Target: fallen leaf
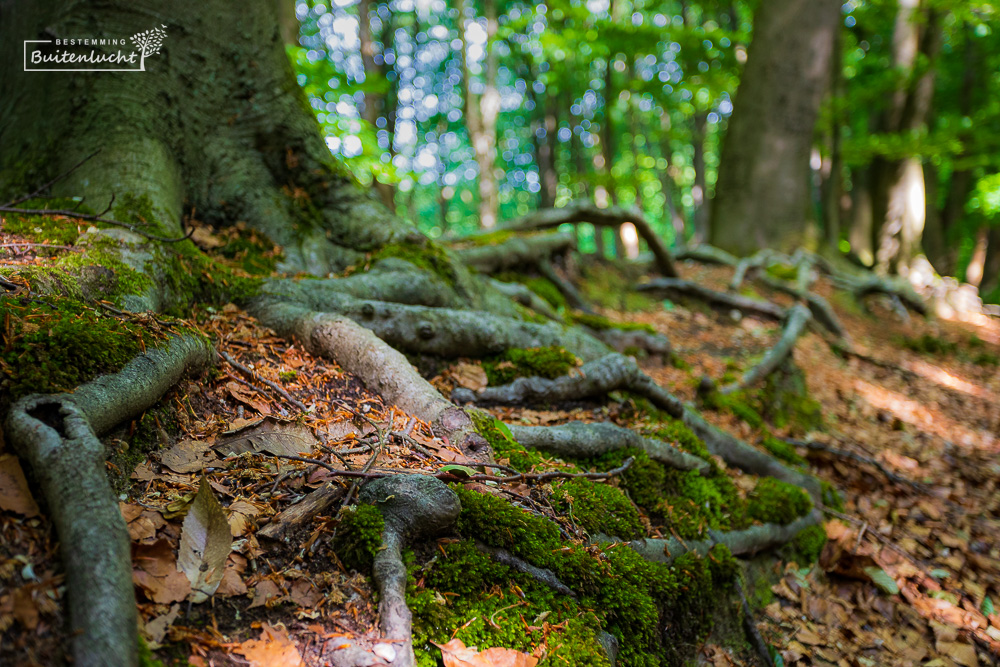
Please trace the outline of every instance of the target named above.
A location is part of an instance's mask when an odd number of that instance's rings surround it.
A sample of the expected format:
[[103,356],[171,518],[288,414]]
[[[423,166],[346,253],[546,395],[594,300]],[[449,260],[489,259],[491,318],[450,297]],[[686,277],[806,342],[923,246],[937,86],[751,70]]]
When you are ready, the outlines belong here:
[[144,633],[150,648],[154,649],[162,644],[164,638],[169,628],[177,618],[180,612],[180,604],[173,604],[168,612],[151,620],[144,625]]
[[300,579],[293,584],[289,596],[291,600],[301,607],[308,608],[315,607],[323,597],[322,593],[313,586],[312,583],[305,579]]
[[266,622],[261,625],[261,634],[259,639],[246,641],[235,648],[234,652],[241,654],[249,661],[251,667],[302,667],[304,663],[296,646],[288,636],[287,630],[281,625],[272,626]]
[[234,381],[231,381],[226,384],[226,388],[231,396],[235,399],[253,408],[263,415],[269,415],[272,411],[269,405],[264,401],[255,396],[256,392],[245,387]]
[[0,455],[0,509],[11,511],[29,518],[39,515],[39,509],[32,496],[18,458],[11,454]]
[[254,504],[242,500],[232,503],[229,507],[229,521],[232,537],[240,537],[246,533],[250,524],[250,520],[254,518],[260,514],[262,510]]
[[444,644],[433,643],[441,649],[442,657],[445,667],[533,667],[538,663],[538,659],[528,654],[511,649],[501,648],[493,648],[479,653],[475,647],[466,647],[462,641],[456,638]]
[[479,364],[467,363],[459,363],[451,367],[450,372],[451,376],[459,386],[477,392],[485,388],[488,384],[488,380],[486,372]]
[[257,584],[254,590],[254,596],[249,608],[253,608],[263,606],[271,600],[280,596],[281,592],[277,584],[270,580],[265,580]]
[[184,473],[199,472],[217,459],[208,442],[189,440],[180,441],[160,454],[161,463],[177,473]]
[[254,425],[228,432],[224,435],[231,436],[212,446],[222,456],[229,456],[250,453],[268,452],[272,454],[297,455],[310,452],[318,442],[308,427],[292,422],[282,421],[272,418],[267,418]]
[[195,498],[184,520],[178,556],[178,567],[188,578],[192,587],[191,602],[198,603],[207,600],[217,589],[224,573],[226,560],[232,548],[232,536],[226,515],[204,477]]
[[894,595],[899,593],[899,588],[894,579],[887,573],[881,567],[864,567],[865,572],[876,586],[886,594]]
[[191,587],[187,577],[177,569],[172,547],[166,539],[161,539],[151,544],[141,544],[133,545],[133,583],[142,589],[147,598],[158,603],[165,604],[182,601],[190,594]]
[[215,593],[217,596],[225,598],[246,595],[248,591],[247,587],[239,573],[234,567],[227,567],[224,573],[220,584]]

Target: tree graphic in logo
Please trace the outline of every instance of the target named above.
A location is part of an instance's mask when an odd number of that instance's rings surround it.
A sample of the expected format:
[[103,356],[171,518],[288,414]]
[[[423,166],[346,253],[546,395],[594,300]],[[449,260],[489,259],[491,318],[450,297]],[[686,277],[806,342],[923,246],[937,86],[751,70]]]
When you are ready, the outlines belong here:
[[144,63],[145,57],[158,54],[166,34],[166,25],[161,24],[162,28],[153,28],[136,34],[131,37],[131,40],[140,53],[140,70],[144,72],[145,68]]

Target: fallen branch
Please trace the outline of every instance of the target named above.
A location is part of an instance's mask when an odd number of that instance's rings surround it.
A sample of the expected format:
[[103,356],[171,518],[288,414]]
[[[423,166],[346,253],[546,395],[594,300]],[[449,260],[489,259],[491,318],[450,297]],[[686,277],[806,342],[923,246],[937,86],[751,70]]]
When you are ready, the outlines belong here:
[[309,408],[293,397],[282,387],[274,382],[260,376],[252,370],[236,360],[230,355],[221,349],[218,353],[225,361],[235,368],[252,381],[259,381],[263,383],[289,403],[304,413],[309,412]]
[[582,201],[560,208],[541,209],[511,222],[506,228],[520,231],[551,228],[567,223],[588,223],[600,227],[618,227],[627,222],[634,224],[639,237],[645,241],[654,255],[656,268],[663,276],[678,277],[672,256],[660,237],[656,233],[640,211],[636,210],[629,210],[618,207],[599,208],[591,202]]
[[108,452],[97,436],[150,407],[187,372],[208,365],[212,356],[203,338],[191,336],[170,338],[162,348],[151,349],[129,362],[119,373],[100,377],[78,388],[73,394],[33,395],[21,399],[12,406],[5,424],[7,438],[17,453],[29,464],[45,499],[60,542],[67,585],[73,663],[82,667],[136,664],[138,657],[137,616],[131,570],[131,548],[127,529],[106,474],[105,461]]
[[706,244],[701,244],[678,250],[675,255],[675,259],[680,260],[691,260],[709,264],[714,264],[735,267],[739,260],[733,255],[717,247]]
[[659,278],[637,285],[636,290],[643,292],[668,292],[697,299],[714,305],[737,310],[745,314],[758,315],[777,320],[784,320],[786,309],[773,303],[729,293],[715,291],[693,282],[685,280],[670,278]]
[[797,447],[804,447],[813,451],[819,451],[826,452],[838,457],[848,459],[874,467],[890,481],[898,484],[910,486],[915,489],[922,490],[926,489],[925,485],[894,473],[888,469],[880,462],[874,458],[858,454],[848,450],[824,444],[814,441],[806,441],[789,438],[781,438],[784,442]]
[[526,235],[516,235],[495,245],[482,245],[469,248],[454,250],[464,264],[484,274],[493,274],[509,269],[529,267],[537,267],[540,263],[548,261],[552,256],[572,250],[577,246],[574,234],[561,232]]
[[607,423],[586,423],[575,421],[563,425],[542,427],[523,426],[514,424],[508,425],[514,439],[523,446],[563,457],[582,458],[593,458],[610,451],[628,448],[642,449],[654,460],[681,470],[698,470],[706,473],[711,467],[710,463],[658,439],[643,437],[630,429]]
[[720,388],[721,393],[728,394],[748,388],[761,381],[780,366],[790,355],[798,338],[802,335],[811,318],[810,309],[798,303],[790,309],[786,323],[781,336],[775,346],[768,351],[760,362],[745,373],[740,380]]

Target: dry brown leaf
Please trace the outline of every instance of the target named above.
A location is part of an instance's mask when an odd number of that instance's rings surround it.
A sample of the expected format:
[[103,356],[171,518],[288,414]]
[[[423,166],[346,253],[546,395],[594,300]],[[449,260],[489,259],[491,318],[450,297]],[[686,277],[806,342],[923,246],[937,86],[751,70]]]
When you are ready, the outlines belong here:
[[301,667],[305,664],[295,644],[289,637],[286,629],[280,624],[273,626],[264,622],[261,627],[261,634],[259,639],[245,641],[233,651],[246,657],[252,667]]
[[233,503],[228,507],[229,515],[229,521],[232,537],[240,537],[246,533],[250,525],[250,520],[256,517],[262,512],[261,508],[249,502],[240,500]]
[[234,567],[227,567],[224,573],[220,584],[215,593],[217,596],[226,598],[231,597],[246,595],[248,591],[247,587],[239,573]]
[[538,659],[528,654],[511,649],[499,648],[493,648],[479,653],[475,647],[466,647],[462,641],[456,638],[444,644],[439,644],[432,642],[442,650],[442,657],[445,667],[534,667],[538,663]]
[[305,579],[300,579],[293,584],[289,595],[291,600],[301,607],[308,608],[315,607],[323,597],[322,593],[309,581]]
[[272,418],[267,418],[250,426],[225,433],[226,438],[213,446],[216,452],[224,456],[263,452],[286,455],[298,455],[311,452],[313,448],[318,442],[310,428],[296,423]]
[[0,509],[14,512],[30,518],[39,515],[39,509],[32,496],[18,458],[11,454],[2,454],[0,458]]
[[177,569],[172,547],[166,539],[161,539],[151,544],[133,545],[133,582],[142,589],[148,599],[158,603],[167,604],[184,600],[190,592],[190,583],[185,575]]
[[953,661],[964,667],[978,667],[979,663],[975,647],[969,644],[962,644],[955,642],[938,642],[936,648],[938,652],[949,657]]
[[168,630],[180,613],[180,605],[175,603],[171,607],[168,612],[149,621],[143,627],[143,632],[147,640],[149,646],[154,649],[161,645]]
[[208,442],[189,440],[180,441],[160,454],[161,463],[177,473],[186,473],[199,472],[217,459]]
[[254,589],[254,596],[249,608],[253,608],[265,605],[272,600],[281,596],[281,591],[277,584],[270,580],[264,580],[256,585]]
[[272,411],[267,402],[258,397],[256,391],[250,389],[234,381],[231,381],[226,384],[226,388],[231,396],[238,401],[243,403],[253,408],[263,415],[270,415]]
[[198,603],[205,601],[216,591],[222,578],[226,561],[232,548],[232,536],[226,515],[207,482],[203,477],[195,498],[184,520],[178,556],[178,567],[188,578],[192,587],[191,602]]
[[450,374],[457,384],[462,387],[477,392],[485,388],[488,384],[488,379],[485,371],[479,364],[467,363],[459,363],[451,367]]

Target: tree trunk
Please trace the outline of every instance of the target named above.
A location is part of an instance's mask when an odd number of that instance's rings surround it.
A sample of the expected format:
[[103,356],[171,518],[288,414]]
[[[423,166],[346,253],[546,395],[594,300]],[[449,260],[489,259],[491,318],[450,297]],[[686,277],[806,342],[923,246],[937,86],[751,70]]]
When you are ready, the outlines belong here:
[[[926,219],[926,196],[921,157],[914,156],[898,161],[882,161],[875,183],[877,189],[873,198],[877,238],[876,269],[882,272],[893,272],[905,276],[913,259],[920,253],[923,231]],[[893,44],[893,64],[906,74],[908,84],[894,94],[887,121],[887,130],[894,132],[913,131],[925,125],[930,112],[934,86],[934,68],[930,65],[920,76],[914,76],[919,54],[932,62],[940,49],[943,36],[938,21],[938,12],[932,9],[926,11],[926,21],[919,20],[919,0],[901,0],[896,20]]]
[[695,244],[705,242],[710,238],[709,219],[710,204],[707,194],[707,177],[705,159],[705,144],[707,125],[707,112],[701,111],[695,113],[692,122],[692,135],[693,149],[692,164],[694,171],[694,184],[692,188],[694,240]]
[[838,29],[834,34],[834,46],[830,69],[831,73],[830,96],[831,115],[829,143],[830,152],[828,170],[823,181],[822,194],[823,223],[826,243],[832,248],[837,249],[840,240],[842,212],[841,201],[843,194],[843,176],[844,164],[842,152],[842,143],[840,99],[843,81],[842,72],[842,33]]
[[754,36],[723,146],[719,172],[711,214],[711,243],[738,254],[749,254],[762,247],[789,249],[807,242],[807,221],[809,217],[809,160],[817,114],[827,83],[835,33],[839,25],[840,4],[834,0],[774,0],[759,4],[754,21]]
[[[119,203],[129,195],[148,195],[160,223],[160,233],[175,236],[181,233],[182,210],[196,209],[199,219],[219,226],[242,220],[284,248],[284,269],[324,275],[351,266],[369,249],[415,234],[415,230],[388,215],[330,155],[285,54],[277,6],[273,3],[254,3],[237,12],[220,0],[183,0],[168,7],[154,2],[110,2],[86,9],[73,3],[48,3],[45,8],[6,4],[0,30],[3,68],[0,89],[15,92],[0,100],[0,182],[19,193],[25,185],[44,183],[99,150],[85,165],[54,185],[52,193],[86,197],[87,204],[99,212],[116,196]],[[89,35],[122,38],[166,24],[162,53],[147,56],[142,72],[22,72],[22,39],[48,40]],[[208,83],[192,93],[191,71]],[[236,40],[219,40],[218,35],[240,35]]]

